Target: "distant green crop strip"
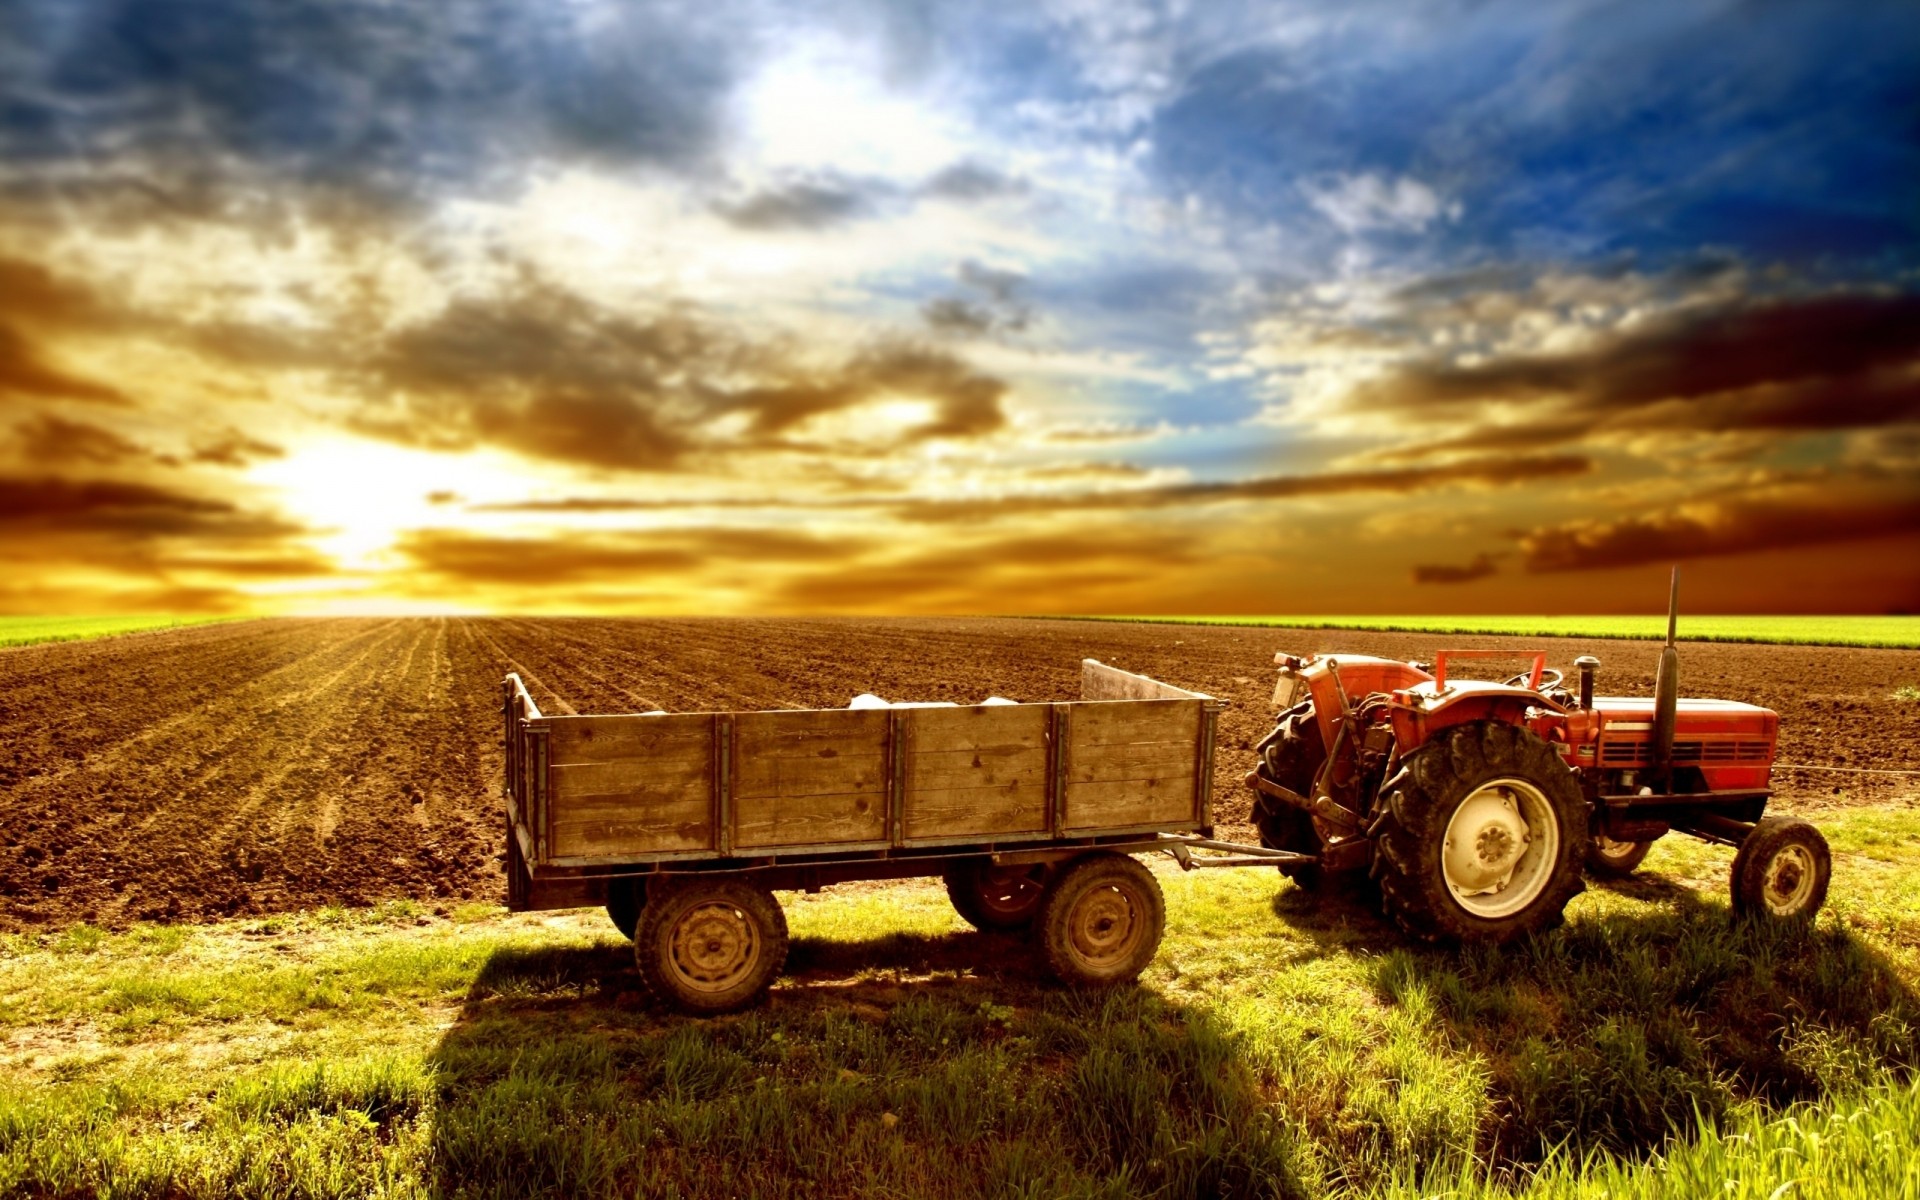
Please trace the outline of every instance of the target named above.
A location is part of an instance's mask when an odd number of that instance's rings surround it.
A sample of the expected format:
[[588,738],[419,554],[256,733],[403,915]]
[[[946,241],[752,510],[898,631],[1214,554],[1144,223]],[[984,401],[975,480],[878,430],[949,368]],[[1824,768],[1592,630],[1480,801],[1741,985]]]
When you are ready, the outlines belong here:
[[[1374,631],[1659,640],[1665,637],[1664,615],[1632,616],[1189,616],[1117,615],[1071,617],[1075,619],[1159,623],[1296,628],[1334,628]],[[1696,641],[1850,646],[1885,648],[1920,648],[1920,616],[1694,616],[1682,612],[1679,623],[1679,640]]]
[[225,616],[140,615],[136,616],[52,617],[46,616],[0,617],[0,647],[88,639],[149,630],[190,626],[235,619]]

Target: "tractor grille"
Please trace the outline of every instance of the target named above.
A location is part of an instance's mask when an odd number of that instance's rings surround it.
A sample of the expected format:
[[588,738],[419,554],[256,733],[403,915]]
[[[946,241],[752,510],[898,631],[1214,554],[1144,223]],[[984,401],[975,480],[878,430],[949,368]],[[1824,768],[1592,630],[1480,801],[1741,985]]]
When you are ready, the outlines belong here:
[[[1711,742],[1693,741],[1675,741],[1673,748],[1673,762],[1693,764],[1766,763],[1769,757],[1769,743],[1759,740],[1720,740]],[[1601,765],[1625,767],[1650,761],[1651,740],[1631,740],[1610,740],[1601,745]]]

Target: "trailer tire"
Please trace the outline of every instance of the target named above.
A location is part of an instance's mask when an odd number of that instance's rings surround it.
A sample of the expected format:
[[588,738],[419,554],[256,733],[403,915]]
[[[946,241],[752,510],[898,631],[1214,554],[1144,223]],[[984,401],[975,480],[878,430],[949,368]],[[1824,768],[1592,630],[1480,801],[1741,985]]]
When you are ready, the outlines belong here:
[[645,879],[636,877],[610,879],[608,886],[608,896],[605,907],[608,915],[615,927],[630,941],[634,939],[639,918],[646,900]]
[[966,859],[951,864],[943,874],[948,896],[958,914],[975,928],[984,932],[1018,931],[1030,927],[1044,905],[1049,872],[1045,864],[999,868],[986,859]]
[[1079,858],[1060,872],[1050,884],[1037,924],[1040,946],[1050,969],[1064,984],[1081,987],[1105,987],[1134,981],[1155,956],[1165,928],[1164,896],[1152,874],[1134,858],[1115,853],[1101,852]]
[[1764,817],[1739,845],[1730,876],[1732,906],[1736,916],[1768,918],[1783,922],[1808,922],[1824,903],[1830,882],[1831,855],[1825,838],[1815,826],[1796,817]]
[[643,981],[656,997],[672,1007],[700,1016],[737,1011],[758,1001],[784,965],[788,949],[788,929],[782,910],[768,889],[733,878],[702,879],[695,877],[652,888],[640,913],[635,942],[636,965]]
[[1625,879],[1632,875],[1648,854],[1653,844],[1651,840],[1620,842],[1595,833],[1589,841],[1586,853],[1586,866],[1589,873],[1597,877],[1609,879]]
[[1507,942],[1560,923],[1566,904],[1583,889],[1582,867],[1589,839],[1588,808],[1573,772],[1547,742],[1523,727],[1491,720],[1451,727],[1405,757],[1401,769],[1381,789],[1387,799],[1375,828],[1372,874],[1380,886],[1384,910],[1406,934],[1422,942]]
[[[1284,715],[1262,753],[1255,770],[1265,778],[1300,795],[1310,797],[1326,752],[1315,721],[1313,708],[1309,707]],[[1309,813],[1257,790],[1252,809],[1261,844],[1268,848],[1318,855],[1325,848]],[[1318,863],[1280,864],[1279,872],[1310,892],[1322,889],[1327,873]]]

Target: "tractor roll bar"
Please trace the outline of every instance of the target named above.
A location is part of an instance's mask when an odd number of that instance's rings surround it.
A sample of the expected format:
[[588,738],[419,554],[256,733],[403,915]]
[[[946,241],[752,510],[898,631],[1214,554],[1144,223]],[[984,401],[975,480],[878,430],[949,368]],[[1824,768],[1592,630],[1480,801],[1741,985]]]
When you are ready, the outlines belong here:
[[1449,659],[1496,659],[1531,658],[1533,663],[1528,682],[1528,689],[1537,691],[1544,672],[1547,655],[1545,651],[1533,652],[1498,650],[1441,650],[1436,655],[1433,674],[1437,693],[1446,690],[1447,666]]

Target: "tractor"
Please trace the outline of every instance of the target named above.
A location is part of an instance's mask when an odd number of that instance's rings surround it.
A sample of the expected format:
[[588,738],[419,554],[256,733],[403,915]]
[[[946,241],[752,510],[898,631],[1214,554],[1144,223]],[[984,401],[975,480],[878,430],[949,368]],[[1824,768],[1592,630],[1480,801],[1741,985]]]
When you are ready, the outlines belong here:
[[1655,840],[1673,830],[1738,848],[1729,880],[1734,913],[1783,921],[1809,921],[1825,900],[1832,864],[1827,844],[1815,826],[1796,818],[1765,815],[1778,731],[1778,714],[1744,702],[1678,698],[1677,569],[1670,588],[1667,636],[1652,698],[1595,696],[1596,657],[1581,655],[1574,687],[1536,651],[1529,669],[1499,682],[1459,679],[1449,669],[1462,660],[1517,656],[1504,651],[1447,651],[1428,664],[1354,655],[1276,656],[1278,724],[1256,747],[1254,819],[1265,847],[1306,855],[1279,868],[1309,890],[1370,876],[1386,914],[1412,938],[1435,943],[1506,942],[1556,924],[1588,874],[1618,878],[1632,873]]

